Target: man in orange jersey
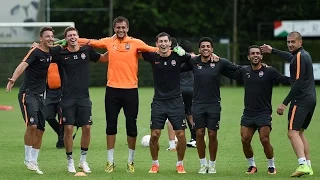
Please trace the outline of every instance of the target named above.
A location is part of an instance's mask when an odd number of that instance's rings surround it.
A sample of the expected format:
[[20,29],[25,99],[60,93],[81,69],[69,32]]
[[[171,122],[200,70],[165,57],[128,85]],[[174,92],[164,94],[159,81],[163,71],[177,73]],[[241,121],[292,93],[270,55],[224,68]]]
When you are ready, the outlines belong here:
[[114,149],[117,131],[118,115],[122,107],[126,118],[126,129],[129,152],[127,167],[127,172],[134,172],[134,157],[137,133],[137,120],[139,99],[138,98],[138,52],[153,52],[157,51],[157,48],[146,45],[143,41],[134,38],[127,35],[129,28],[129,22],[127,18],[120,16],[114,19],[113,24],[115,35],[111,37],[104,38],[97,40],[79,39],[79,44],[87,44],[95,48],[103,48],[108,50],[109,58],[107,77],[107,84],[105,98],[106,123],[107,125],[106,132],[107,150],[108,158],[105,171],[109,173],[114,171]]
[[52,27],[45,27],[40,30],[40,43],[39,47],[35,47],[30,50],[23,60],[18,66],[15,70],[7,85],[6,90],[8,92],[10,92],[15,82],[20,76],[24,71],[24,80],[20,88],[18,97],[23,117],[25,121],[27,126],[26,131],[24,136],[25,148],[25,158],[24,163],[29,170],[36,171],[39,175],[44,173],[39,169],[37,160],[40,149],[42,142],[42,138],[45,128],[45,112],[44,95],[46,87],[47,73],[49,65],[51,61],[52,57],[49,53],[49,47],[53,45],[54,38],[53,31]]

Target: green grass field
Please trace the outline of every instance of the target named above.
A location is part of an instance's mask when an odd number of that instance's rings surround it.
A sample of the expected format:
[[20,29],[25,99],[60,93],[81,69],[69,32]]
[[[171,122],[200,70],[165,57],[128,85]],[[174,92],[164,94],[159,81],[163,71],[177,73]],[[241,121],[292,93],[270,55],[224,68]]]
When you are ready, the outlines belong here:
[[[267,161],[264,154],[257,135],[253,140],[253,146],[258,169],[258,173],[251,175],[245,175],[248,164],[242,152],[239,129],[240,117],[241,117],[243,108],[243,88],[221,88],[222,104],[222,112],[220,129],[218,134],[219,144],[217,159],[217,174],[209,175],[210,174],[203,175],[197,174],[199,166],[199,162],[196,149],[188,148],[186,154],[184,162],[187,174],[175,174],[176,153],[165,151],[168,145],[167,130],[163,131],[160,143],[159,162],[160,160],[160,172],[157,174],[147,174],[151,165],[151,160],[149,149],[141,146],[140,141],[143,136],[149,134],[150,109],[150,105],[153,95],[153,88],[139,88],[140,104],[138,119],[138,139],[135,160],[135,173],[129,174],[125,171],[128,153],[126,141],[124,115],[120,112],[117,141],[115,149],[115,157],[116,169],[114,173],[109,174],[104,172],[106,160],[105,125],[104,100],[104,92],[105,88],[91,88],[90,91],[93,104],[93,116],[94,124],[92,127],[91,143],[87,159],[93,172],[86,177],[75,177],[67,172],[67,163],[64,149],[56,149],[55,145],[57,138],[52,129],[47,125],[46,132],[43,139],[43,143],[39,157],[39,163],[44,175],[38,175],[34,172],[29,171],[23,164],[24,156],[24,146],[23,137],[25,129],[22,117],[19,108],[17,100],[17,89],[10,93],[4,93],[4,89],[0,94],[0,105],[10,105],[14,106],[14,110],[10,111],[0,111],[0,137],[1,141],[0,154],[0,166],[2,171],[0,174],[0,179],[33,179],[37,178],[46,179],[75,179],[79,178],[84,179],[182,179],[186,180],[199,178],[204,179],[287,179],[297,166],[297,160],[286,135],[287,131],[287,109],[284,116],[280,116],[274,113],[273,118],[273,130],[271,134],[271,141],[274,148],[277,171],[277,175],[267,175]],[[311,124],[306,134],[310,144],[311,152],[311,158],[315,175],[304,177],[310,179],[319,179],[320,175],[319,171],[320,167],[320,146],[319,141],[320,113],[316,110]],[[283,99],[288,92],[289,87],[280,87],[274,89],[273,96],[273,105],[274,112],[278,105]],[[80,155],[80,133],[79,131],[76,140],[75,138],[73,155],[76,164],[78,164]],[[190,138],[188,130],[187,133],[187,141]],[[319,93],[320,88],[316,89]]]

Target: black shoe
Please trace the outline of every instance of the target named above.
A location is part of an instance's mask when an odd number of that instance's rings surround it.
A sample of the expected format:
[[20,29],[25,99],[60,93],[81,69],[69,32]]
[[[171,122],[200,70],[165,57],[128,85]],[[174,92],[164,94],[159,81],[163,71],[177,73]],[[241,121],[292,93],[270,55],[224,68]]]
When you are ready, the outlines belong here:
[[56,148],[59,149],[61,149],[65,147],[64,145],[64,141],[59,139],[56,144]]
[[276,174],[276,168],[272,167],[268,167],[268,174]]

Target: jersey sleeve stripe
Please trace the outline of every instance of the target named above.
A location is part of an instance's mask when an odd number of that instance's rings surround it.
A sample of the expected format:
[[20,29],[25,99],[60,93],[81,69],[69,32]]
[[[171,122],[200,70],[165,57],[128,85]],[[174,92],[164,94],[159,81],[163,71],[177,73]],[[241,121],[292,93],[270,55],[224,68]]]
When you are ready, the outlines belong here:
[[289,123],[289,130],[292,130],[293,126],[293,122],[297,107],[298,106],[294,105],[291,115]]
[[298,52],[297,55],[297,63],[296,76],[296,80],[299,79],[300,75],[300,70],[301,56],[301,52]]
[[37,48],[35,47],[34,47],[30,50],[29,51],[25,57],[24,57],[22,61],[25,62],[33,51]]

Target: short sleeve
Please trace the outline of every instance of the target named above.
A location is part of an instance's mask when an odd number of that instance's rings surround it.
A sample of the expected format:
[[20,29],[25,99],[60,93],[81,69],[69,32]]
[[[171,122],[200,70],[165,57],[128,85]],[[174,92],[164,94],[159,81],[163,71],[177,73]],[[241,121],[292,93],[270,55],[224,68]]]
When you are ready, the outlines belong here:
[[100,59],[101,55],[101,54],[97,52],[91,47],[89,47],[90,57],[90,59],[88,60],[95,62],[96,62]]
[[28,63],[29,65],[33,62],[35,61],[36,57],[37,48],[35,47],[29,50],[29,51],[23,59],[22,61]]

